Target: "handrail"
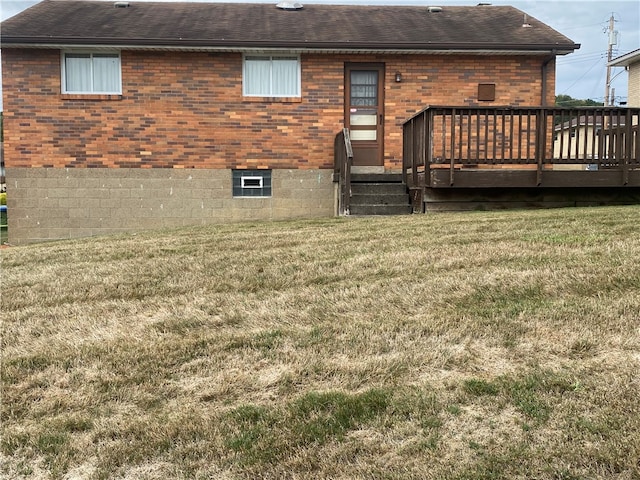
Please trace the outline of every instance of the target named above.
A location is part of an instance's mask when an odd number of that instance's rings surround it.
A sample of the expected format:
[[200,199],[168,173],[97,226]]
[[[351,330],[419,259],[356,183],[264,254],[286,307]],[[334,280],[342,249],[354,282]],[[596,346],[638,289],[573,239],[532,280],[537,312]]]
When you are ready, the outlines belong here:
[[449,186],[456,186],[456,176],[461,169],[486,169],[535,170],[536,185],[544,187],[544,178],[548,170],[603,170],[620,172],[620,185],[628,185],[629,171],[640,170],[640,134],[637,127],[640,122],[640,108],[614,107],[584,107],[428,106],[403,123],[403,174],[409,186],[428,186],[431,171],[438,169],[438,179],[447,172]]
[[334,143],[334,173],[338,175],[339,183],[339,202],[338,209],[339,215],[350,215],[351,183],[351,169],[353,162],[353,152],[348,128],[343,128],[336,136]]

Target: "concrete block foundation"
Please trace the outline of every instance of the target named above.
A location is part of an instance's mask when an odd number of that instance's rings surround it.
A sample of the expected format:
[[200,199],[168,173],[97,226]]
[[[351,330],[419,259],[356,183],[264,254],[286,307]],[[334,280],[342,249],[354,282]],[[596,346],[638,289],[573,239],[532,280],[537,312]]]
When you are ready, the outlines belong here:
[[147,169],[33,168],[6,168],[9,243],[21,244],[41,241],[130,232],[152,229],[258,220],[277,220],[333,216],[335,212],[335,185],[332,180],[332,169],[273,169],[272,174],[272,196],[259,198],[232,197],[232,171],[228,169]]

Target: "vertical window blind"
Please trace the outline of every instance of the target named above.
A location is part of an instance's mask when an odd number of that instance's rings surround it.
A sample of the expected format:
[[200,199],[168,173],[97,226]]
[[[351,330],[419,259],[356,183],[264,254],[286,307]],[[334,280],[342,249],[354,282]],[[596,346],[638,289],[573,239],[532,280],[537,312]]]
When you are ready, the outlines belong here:
[[243,81],[244,89],[244,94],[248,96],[300,96],[300,72],[299,59],[295,57],[273,56],[266,57],[260,56],[246,56],[244,64],[244,77]]
[[70,93],[120,93],[121,89],[120,78],[121,78],[120,67],[120,58],[118,54],[104,53],[106,54],[88,53],[66,53],[64,57],[64,75],[65,83],[64,91]]

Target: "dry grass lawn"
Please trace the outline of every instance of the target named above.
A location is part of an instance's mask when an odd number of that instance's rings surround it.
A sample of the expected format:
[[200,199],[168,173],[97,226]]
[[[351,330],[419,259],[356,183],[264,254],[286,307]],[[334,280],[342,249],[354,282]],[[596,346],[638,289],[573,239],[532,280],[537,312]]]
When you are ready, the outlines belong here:
[[6,478],[123,479],[632,479],[640,479],[640,207],[426,215],[213,226],[2,249],[2,408],[0,473]]

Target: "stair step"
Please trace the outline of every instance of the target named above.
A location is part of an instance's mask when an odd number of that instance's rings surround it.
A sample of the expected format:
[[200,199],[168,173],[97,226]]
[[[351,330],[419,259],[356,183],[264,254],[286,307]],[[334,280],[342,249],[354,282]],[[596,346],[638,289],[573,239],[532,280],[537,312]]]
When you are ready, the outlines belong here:
[[351,205],[407,205],[409,202],[409,197],[405,192],[397,194],[370,193],[364,194],[357,193],[352,194],[351,201]]
[[402,183],[402,173],[394,173],[378,174],[372,173],[368,174],[365,173],[361,174],[351,174],[351,183]]
[[351,183],[351,190],[352,194],[390,194],[394,195],[399,194],[406,194],[406,186],[401,183]]
[[398,215],[411,214],[412,212],[411,206],[407,204],[395,205],[353,205],[352,203],[350,210],[350,215]]
[[407,188],[403,182],[401,173],[389,173],[383,174],[367,173],[351,174],[351,192],[350,215],[400,215],[412,213],[412,208]]

